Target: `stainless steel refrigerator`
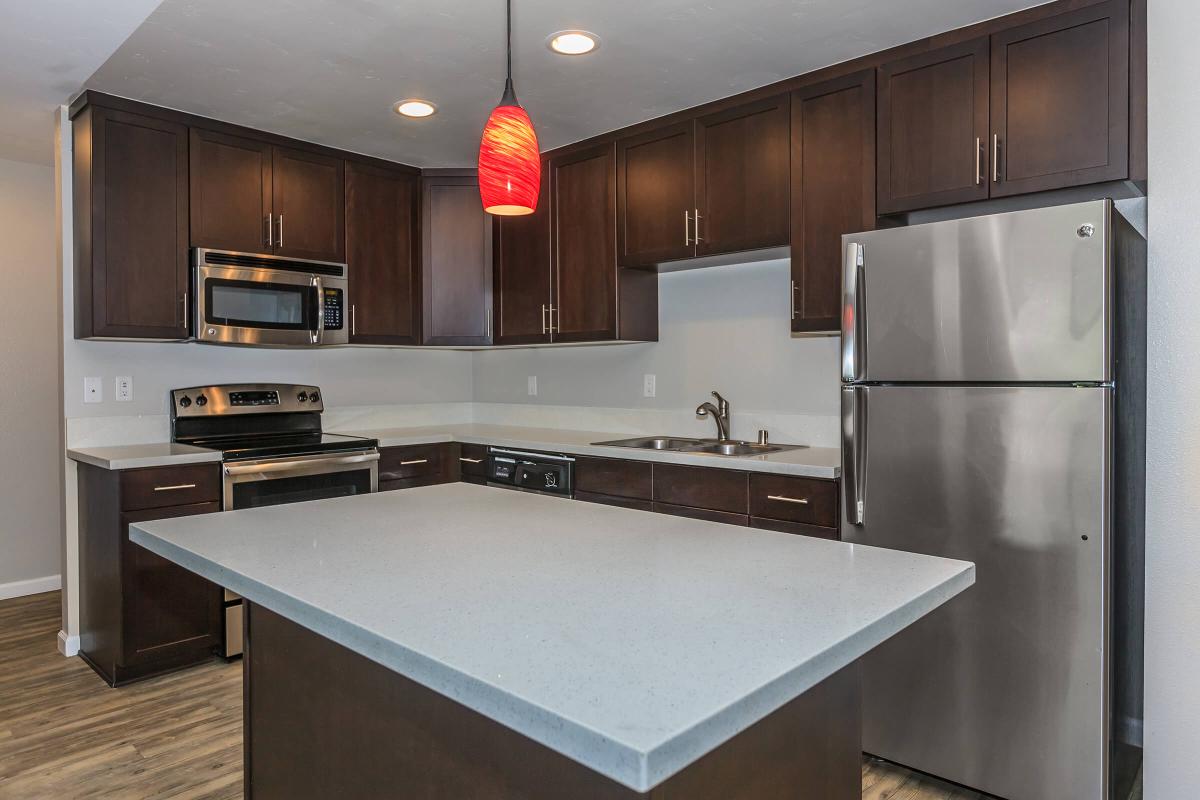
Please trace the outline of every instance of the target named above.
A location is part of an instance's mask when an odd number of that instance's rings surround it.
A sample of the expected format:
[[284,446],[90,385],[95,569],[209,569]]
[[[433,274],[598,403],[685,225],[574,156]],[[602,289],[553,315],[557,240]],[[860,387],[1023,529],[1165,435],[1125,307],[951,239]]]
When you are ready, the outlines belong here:
[[1140,718],[1141,537],[1144,477],[1144,384],[1145,242],[1107,200],[844,235],[842,362],[843,489],[842,534],[847,541],[968,560],[977,564],[976,586],[864,658],[864,751],[1011,800],[1106,799],[1114,713],[1122,730]]

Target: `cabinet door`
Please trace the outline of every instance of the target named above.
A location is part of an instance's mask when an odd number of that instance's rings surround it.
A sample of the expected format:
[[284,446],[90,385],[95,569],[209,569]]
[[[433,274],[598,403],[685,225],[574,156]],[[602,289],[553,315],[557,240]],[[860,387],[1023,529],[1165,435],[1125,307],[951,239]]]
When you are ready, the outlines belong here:
[[697,215],[692,228],[698,256],[786,245],[789,240],[789,95],[781,96],[698,118],[695,127]]
[[554,340],[558,342],[594,341],[616,338],[618,313],[617,272],[615,244],[615,155],[613,144],[605,144],[553,159],[550,164],[553,205],[553,223],[552,232],[555,291],[553,322]]
[[187,128],[174,122],[93,106],[77,124],[75,162],[77,189],[76,337],[187,338],[188,214]]
[[124,513],[120,514],[122,560],[123,634],[123,666],[130,666],[173,657],[187,651],[208,649],[219,643],[221,630],[222,591],[219,587],[194,573],[129,541],[127,528],[131,523],[221,511],[217,501],[195,504]]
[[272,191],[276,230],[274,250],[277,254],[292,257],[338,262],[345,261],[344,192],[344,161],[338,158],[275,146],[272,156]]
[[1127,178],[1129,173],[1129,0],[1112,0],[992,35],[991,46],[992,183],[991,196],[1004,196]]
[[349,281],[351,342],[359,344],[417,344],[419,340],[418,270],[415,243],[418,178],[409,173],[348,161],[346,165],[346,252]]
[[989,129],[988,39],[982,38],[885,64],[879,70],[878,101],[878,211],[884,214],[984,199],[989,195],[985,172],[988,166],[986,141]]
[[190,138],[190,156],[191,242],[192,246],[256,253],[271,251],[274,235],[268,228],[268,215],[272,213],[271,146],[261,141],[192,127]]
[[623,266],[648,266],[663,262],[695,256],[692,218],[695,208],[693,122],[689,121],[639,135],[617,140],[617,242],[619,263]]
[[875,72],[868,70],[798,90],[792,94],[791,221],[791,331],[803,333],[838,333],[840,329],[841,293],[841,235],[874,228],[875,218]]
[[476,178],[464,176],[429,176],[422,178],[422,233],[423,343],[433,345],[486,345],[492,342],[492,241],[491,218],[483,210]]
[[543,166],[542,184],[543,190],[537,207],[531,215],[499,217],[492,223],[495,231],[494,246],[494,317],[495,343],[500,345],[513,344],[546,343],[550,341],[550,309],[552,301],[552,281],[550,239],[550,226],[552,195],[545,166]]

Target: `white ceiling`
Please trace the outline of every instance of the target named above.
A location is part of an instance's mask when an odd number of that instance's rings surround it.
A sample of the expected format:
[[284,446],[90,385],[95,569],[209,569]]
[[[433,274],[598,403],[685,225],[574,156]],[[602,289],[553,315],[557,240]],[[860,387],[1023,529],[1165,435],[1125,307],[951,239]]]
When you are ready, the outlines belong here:
[[55,108],[75,94],[84,82],[145,19],[158,4],[158,0],[0,0],[0,88],[0,158],[46,163],[52,163],[53,113]]
[[[164,0],[87,82],[88,87],[329,145],[424,166],[459,166],[473,163],[482,124],[503,88],[504,4],[501,0],[444,0],[424,3],[364,0]],[[518,96],[534,118],[543,150],[935,33],[1038,4],[1039,0],[613,0],[514,0],[514,76]],[[89,23],[87,35],[57,20],[59,7],[153,7],[153,0],[0,2],[27,10],[20,22],[46,37],[29,54],[29,68],[60,102],[78,86],[81,56],[101,50],[120,26]],[[592,55],[575,58],[554,55],[543,45],[547,34],[570,27],[598,32],[604,44]],[[402,119],[390,111],[395,100],[412,96],[438,103],[439,114],[421,121]]]

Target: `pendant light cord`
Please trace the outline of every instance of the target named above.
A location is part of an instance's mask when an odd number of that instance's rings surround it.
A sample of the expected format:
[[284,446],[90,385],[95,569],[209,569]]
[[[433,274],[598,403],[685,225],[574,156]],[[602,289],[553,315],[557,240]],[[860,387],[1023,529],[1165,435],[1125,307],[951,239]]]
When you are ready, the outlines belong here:
[[511,12],[511,0],[506,0],[506,82],[500,105],[506,105],[519,106],[512,83],[512,50],[511,41],[512,37]]

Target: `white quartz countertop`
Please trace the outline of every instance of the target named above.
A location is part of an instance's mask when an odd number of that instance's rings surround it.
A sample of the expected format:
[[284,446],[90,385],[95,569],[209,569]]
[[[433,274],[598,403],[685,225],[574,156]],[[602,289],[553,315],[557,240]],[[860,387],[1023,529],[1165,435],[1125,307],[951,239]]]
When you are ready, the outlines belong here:
[[[807,447],[759,456],[736,457],[594,445],[594,442],[631,438],[639,434],[550,429],[470,423],[452,425],[356,430],[331,430],[327,432],[378,439],[382,447],[448,442],[457,442],[523,449],[565,452],[577,455],[607,457],[831,479],[839,478],[841,454],[838,448]],[[220,452],[170,442],[112,447],[73,448],[66,451],[71,459],[114,470],[179,464],[221,461]]]
[[378,439],[381,446],[396,446],[437,442],[457,442],[490,445],[519,449],[548,450],[580,455],[630,459],[688,465],[699,465],[730,469],[833,479],[840,475],[841,452],[836,448],[806,447],[758,456],[737,457],[595,445],[595,442],[634,438],[638,434],[549,429],[471,423],[443,426],[336,431],[342,433]]
[[216,462],[222,461],[222,454],[216,450],[173,443],[150,443],[144,444],[68,449],[67,454],[70,459],[110,470],[120,470],[149,467]]
[[131,540],[639,792],[649,789],[867,652],[975,582],[971,563],[465,484],[448,484],[425,488],[131,524]]

